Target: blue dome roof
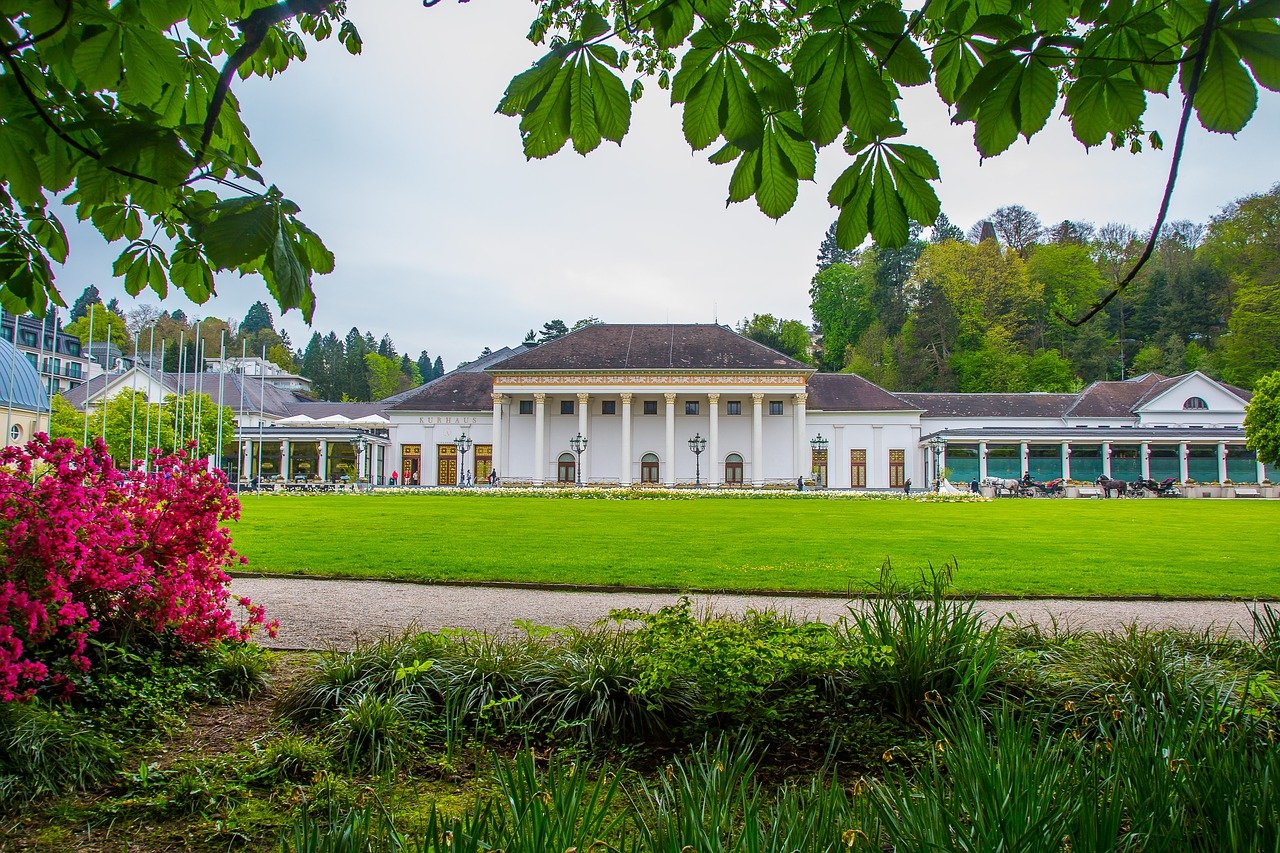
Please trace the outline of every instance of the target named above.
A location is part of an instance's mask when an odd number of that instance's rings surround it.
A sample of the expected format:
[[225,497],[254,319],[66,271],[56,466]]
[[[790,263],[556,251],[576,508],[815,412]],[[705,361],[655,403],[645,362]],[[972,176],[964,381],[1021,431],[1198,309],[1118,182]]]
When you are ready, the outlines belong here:
[[40,376],[24,354],[14,346],[11,341],[0,338],[0,407],[6,407],[11,404],[15,408],[33,411],[47,410],[49,406],[49,399]]

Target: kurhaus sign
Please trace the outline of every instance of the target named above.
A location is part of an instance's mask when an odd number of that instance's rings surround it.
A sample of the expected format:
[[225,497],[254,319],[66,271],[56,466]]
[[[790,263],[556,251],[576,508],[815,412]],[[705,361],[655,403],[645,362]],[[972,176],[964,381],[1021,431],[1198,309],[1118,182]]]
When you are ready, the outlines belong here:
[[617,373],[606,374],[494,374],[494,385],[541,386],[630,386],[645,385],[668,386],[695,385],[762,386],[805,385],[807,380],[805,374],[703,374],[693,373],[635,374]]
[[420,424],[425,425],[448,424],[473,425],[478,423],[480,419],[475,416],[427,416],[418,418]]

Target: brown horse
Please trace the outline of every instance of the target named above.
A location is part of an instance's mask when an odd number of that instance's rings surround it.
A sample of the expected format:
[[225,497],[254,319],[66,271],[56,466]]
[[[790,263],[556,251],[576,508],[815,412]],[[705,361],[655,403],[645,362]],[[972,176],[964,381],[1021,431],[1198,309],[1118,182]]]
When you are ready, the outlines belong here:
[[1129,483],[1127,481],[1115,479],[1102,475],[1095,482],[1102,490],[1104,499],[1111,497],[1111,492],[1114,491],[1117,497],[1124,497],[1129,487]]

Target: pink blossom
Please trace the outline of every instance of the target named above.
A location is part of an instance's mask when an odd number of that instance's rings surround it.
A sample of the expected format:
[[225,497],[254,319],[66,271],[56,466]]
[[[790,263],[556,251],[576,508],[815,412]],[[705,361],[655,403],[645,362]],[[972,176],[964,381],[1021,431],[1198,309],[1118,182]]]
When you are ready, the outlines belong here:
[[137,629],[172,635],[197,648],[226,639],[245,640],[261,625],[274,637],[277,623],[267,622],[264,608],[240,597],[236,602],[246,612],[242,624],[232,615],[226,570],[243,563],[223,522],[239,518],[240,507],[220,472],[208,472],[202,463],[183,454],[154,454],[152,471],[117,471],[100,439],[87,448],[41,434],[25,446],[0,449],[0,702],[28,698],[45,683],[58,695],[74,689],[68,675],[89,672],[88,639],[94,635],[115,638]]

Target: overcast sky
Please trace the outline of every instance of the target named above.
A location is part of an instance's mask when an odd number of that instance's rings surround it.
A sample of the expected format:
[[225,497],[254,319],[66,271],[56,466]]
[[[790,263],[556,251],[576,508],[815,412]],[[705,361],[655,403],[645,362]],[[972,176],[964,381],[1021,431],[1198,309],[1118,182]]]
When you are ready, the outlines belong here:
[[[338,255],[335,273],[318,279],[314,330],[389,332],[403,352],[440,354],[449,368],[484,348],[514,344],[548,319],[596,316],[607,322],[735,322],[754,312],[808,320],[808,287],[819,242],[836,213],[825,202],[826,189],[849,160],[835,145],[820,156],[817,183],[804,185],[794,211],[775,224],[749,203],[724,207],[731,167],[711,166],[682,140],[679,113],[654,84],[635,110],[631,132],[621,147],[608,143],[584,159],[568,149],[545,161],[525,162],[515,120],[493,112],[506,82],[543,53],[524,39],[534,4],[509,0],[422,7],[416,2],[350,4],[365,50],[354,58],[333,38],[275,80],[239,82],[237,92],[268,178],[302,206],[302,217]],[[963,229],[1003,204],[1023,204],[1049,223],[1067,218],[1151,227],[1176,131],[1177,105],[1157,98],[1147,122],[1167,140],[1164,152],[1084,151],[1063,120],[995,159],[982,163],[972,144],[972,126],[953,127],[931,86],[909,90],[904,110],[911,141],[929,148],[940,162],[942,210]],[[1263,91],[1257,116],[1237,138],[1208,134],[1193,123],[1170,218],[1204,221],[1236,197],[1266,189],[1280,179],[1280,96]],[[133,306],[109,268],[124,244],[107,246],[92,229],[74,228],[71,259],[56,281],[68,304],[89,283]],[[201,307],[172,296],[164,307],[240,320],[255,299],[269,300],[261,279],[221,276],[218,297]],[[301,346],[311,334],[295,310],[279,322]],[[137,301],[157,303],[148,292]]]

